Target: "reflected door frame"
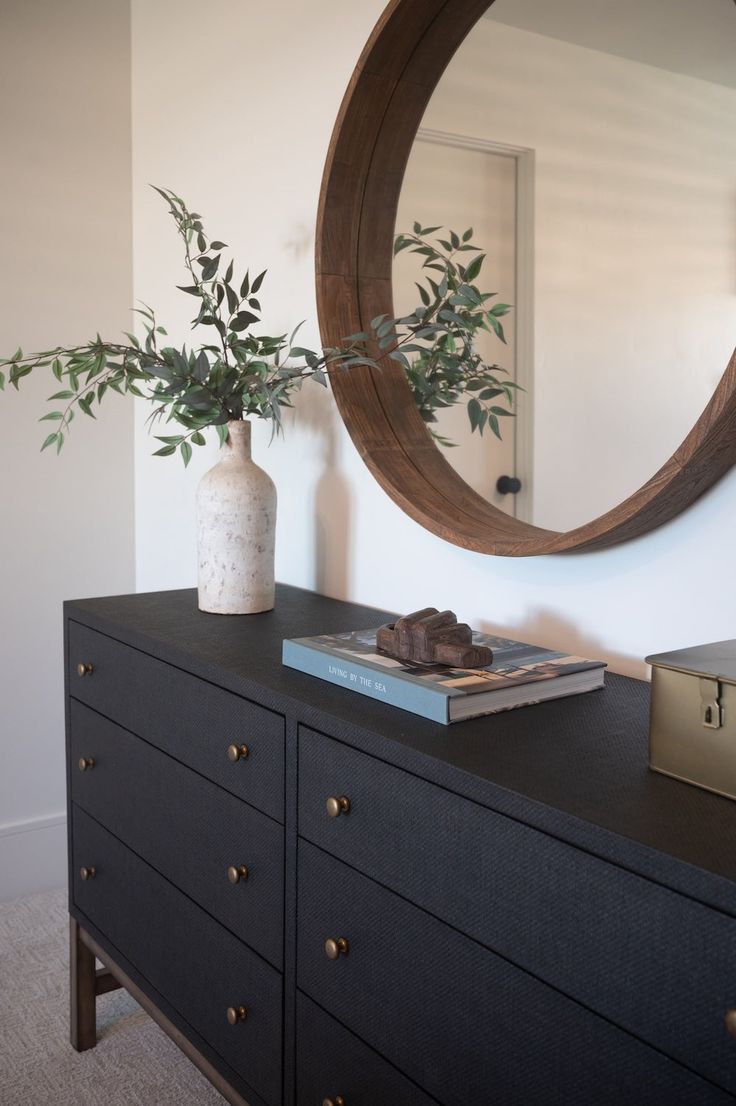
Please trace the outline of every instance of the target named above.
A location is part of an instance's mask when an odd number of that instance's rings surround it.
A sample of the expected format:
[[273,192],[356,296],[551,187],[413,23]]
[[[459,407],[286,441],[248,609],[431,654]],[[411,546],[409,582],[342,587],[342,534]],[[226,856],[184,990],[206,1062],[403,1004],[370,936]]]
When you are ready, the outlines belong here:
[[514,160],[516,180],[515,260],[516,276],[514,313],[516,364],[516,381],[524,389],[522,405],[515,421],[514,458],[515,476],[521,474],[522,487],[515,497],[515,517],[533,523],[534,478],[534,270],[535,153],[533,149],[420,126],[416,135],[417,141],[505,156]]

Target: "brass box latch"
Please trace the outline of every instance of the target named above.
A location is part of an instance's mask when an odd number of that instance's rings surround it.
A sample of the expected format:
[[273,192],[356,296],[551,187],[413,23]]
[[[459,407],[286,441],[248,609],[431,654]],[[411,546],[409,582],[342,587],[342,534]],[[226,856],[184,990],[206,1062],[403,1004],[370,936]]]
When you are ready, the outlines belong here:
[[723,710],[720,700],[721,688],[718,680],[707,678],[699,678],[701,709],[701,720],[703,727],[711,729],[719,729],[723,724]]

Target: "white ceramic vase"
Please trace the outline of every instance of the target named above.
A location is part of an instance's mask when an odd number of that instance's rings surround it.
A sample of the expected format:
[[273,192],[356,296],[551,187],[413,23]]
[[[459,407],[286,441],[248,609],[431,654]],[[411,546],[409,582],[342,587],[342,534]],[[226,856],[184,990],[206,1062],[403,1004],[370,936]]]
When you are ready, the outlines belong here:
[[200,610],[222,614],[252,614],[272,609],[274,605],[274,556],[277,498],[276,489],[271,478],[251,460],[251,424],[246,420],[228,422],[229,437],[224,446],[222,459],[203,476],[198,485],[196,497],[198,557],[198,604]]

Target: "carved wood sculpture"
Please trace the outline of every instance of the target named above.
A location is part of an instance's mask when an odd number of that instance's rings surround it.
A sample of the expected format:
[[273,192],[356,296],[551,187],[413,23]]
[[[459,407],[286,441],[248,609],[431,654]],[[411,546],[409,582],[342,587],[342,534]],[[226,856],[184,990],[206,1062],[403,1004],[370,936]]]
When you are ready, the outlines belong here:
[[458,668],[470,668],[487,666],[492,663],[493,653],[488,647],[474,645],[472,641],[472,631],[469,625],[458,623],[456,615],[451,611],[440,612],[435,608],[429,607],[404,616],[394,623],[380,627],[377,633],[377,647],[398,659],[433,664],[442,664]]

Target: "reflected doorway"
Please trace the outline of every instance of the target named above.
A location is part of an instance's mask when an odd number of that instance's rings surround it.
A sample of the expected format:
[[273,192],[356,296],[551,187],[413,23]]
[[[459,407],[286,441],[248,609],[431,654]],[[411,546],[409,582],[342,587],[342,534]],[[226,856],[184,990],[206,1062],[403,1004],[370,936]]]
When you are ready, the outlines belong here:
[[[396,223],[396,233],[409,232],[416,220],[426,227],[438,225],[461,234],[472,225],[474,242],[487,256],[477,283],[483,292],[497,292],[497,301],[513,304],[513,311],[504,318],[505,345],[492,334],[484,334],[477,345],[486,362],[499,365],[525,390],[518,393],[515,419],[503,419],[501,442],[487,429],[482,436],[472,432],[464,403],[437,412],[437,432],[457,445],[441,448],[448,461],[474,490],[506,513],[528,520],[532,515],[533,305],[533,192],[534,154],[530,150],[420,127],[405,171]],[[395,257],[393,271],[395,314],[410,313],[419,301],[415,281],[422,279],[420,257],[407,252]],[[497,481],[503,477],[518,477],[522,486],[517,494],[498,492]]]

